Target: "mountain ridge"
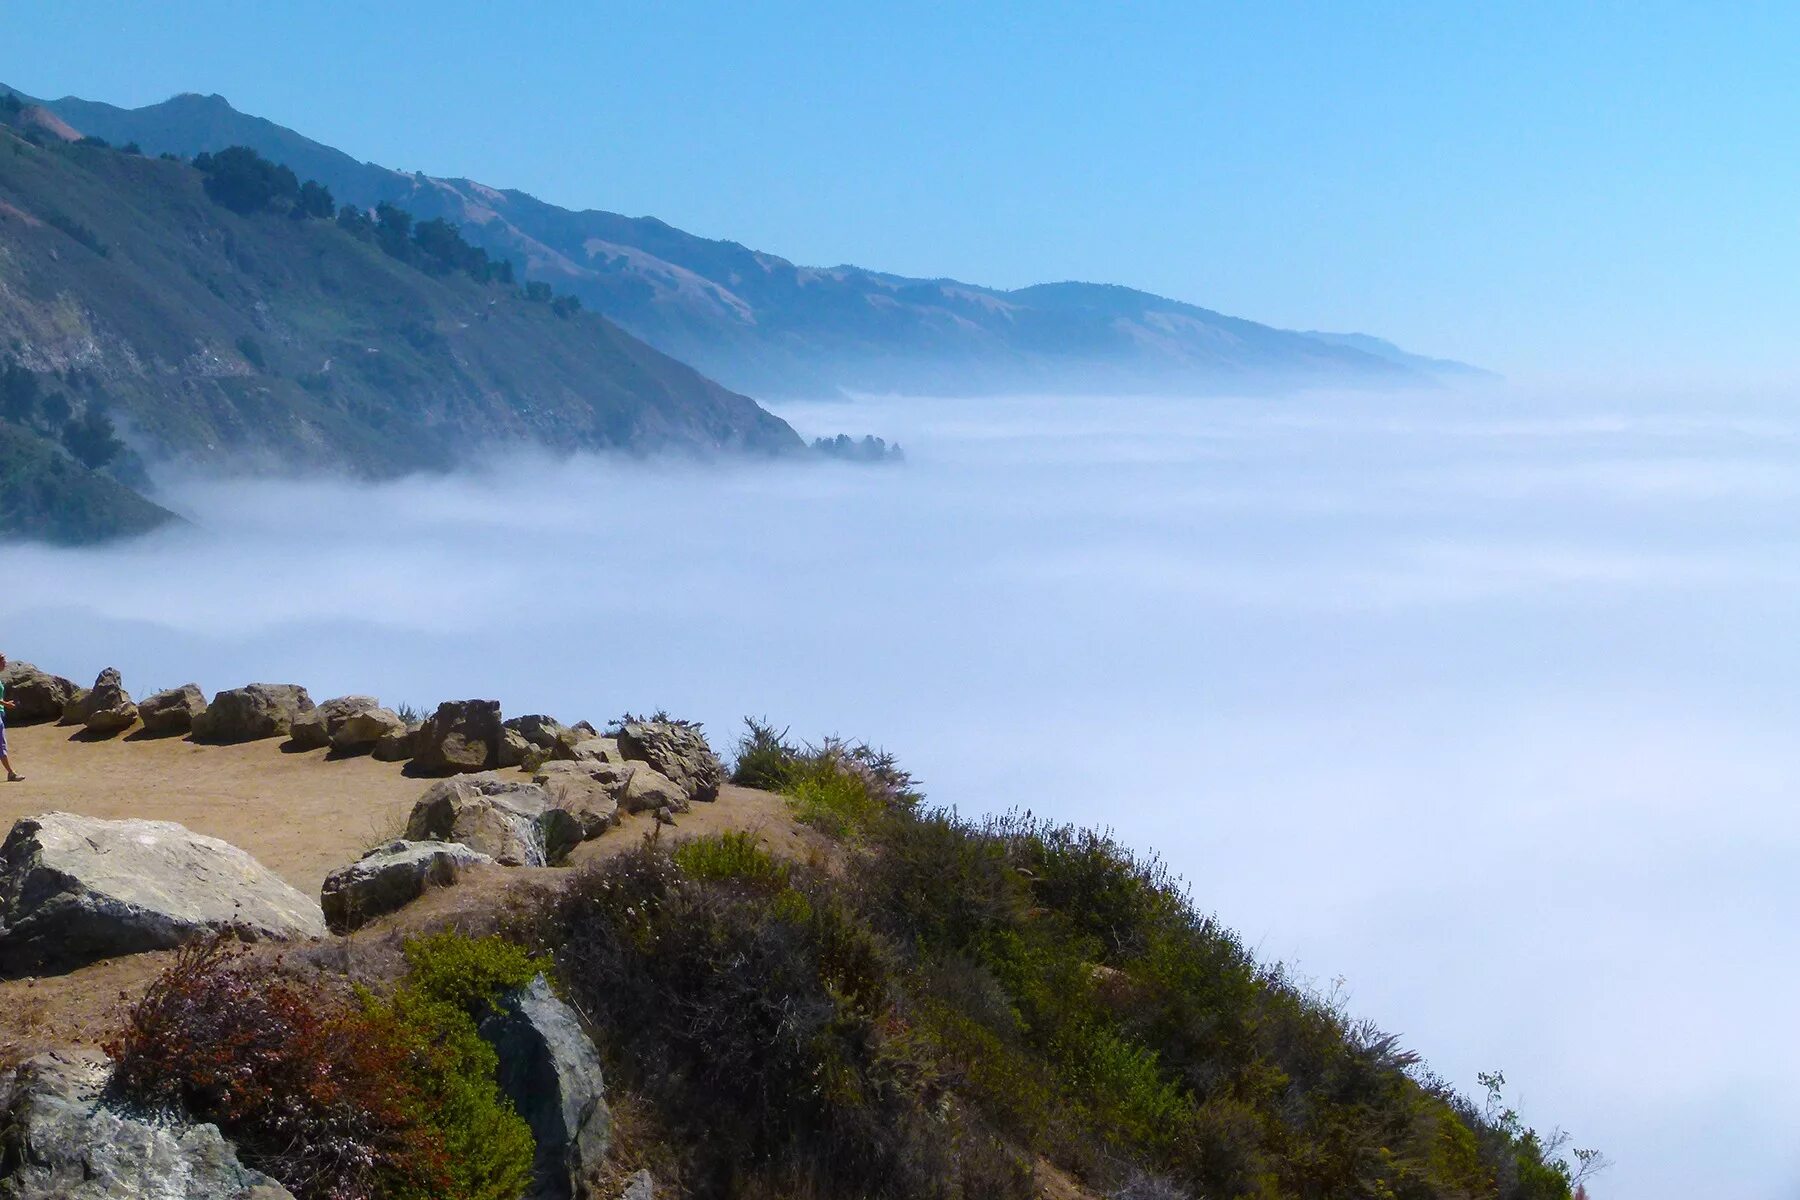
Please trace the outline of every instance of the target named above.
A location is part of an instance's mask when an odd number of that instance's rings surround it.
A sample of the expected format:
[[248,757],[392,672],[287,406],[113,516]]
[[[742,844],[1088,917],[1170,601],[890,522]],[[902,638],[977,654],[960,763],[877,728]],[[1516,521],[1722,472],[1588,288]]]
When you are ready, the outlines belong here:
[[[333,212],[329,199],[268,164],[232,160],[251,178],[293,191],[242,203],[200,166],[65,139],[30,118],[34,110],[0,103],[0,423],[11,431],[0,450],[0,527],[7,535],[82,540],[141,531],[161,510],[124,498],[143,477],[139,459],[182,462],[208,470],[276,466],[379,477],[458,465],[511,445],[631,451],[799,453],[805,444],[784,421],[539,284],[524,290],[447,228],[395,215],[393,226]],[[95,517],[69,525],[57,503]],[[116,423],[136,453],[113,443]]]
[[[919,279],[851,265],[811,268],[734,241],[690,234],[656,218],[563,208],[521,192],[462,178],[411,174],[367,163],[267,119],[238,112],[221,96],[187,93],[134,110],[74,97],[39,102],[86,134],[186,156],[241,143],[330,187],[339,200],[367,207],[385,202],[453,222],[471,242],[518,263],[523,276],[569,292],[659,349],[740,390],[796,397],[878,391],[928,391],[944,394],[1061,391],[1268,390],[1317,385],[1422,386],[1475,372],[1463,364],[1377,348],[1369,335],[1320,335],[1280,329],[1116,284],[1055,283],[1005,290],[949,279]],[[1086,289],[1090,303],[1071,303],[1074,294],[1060,289]]]

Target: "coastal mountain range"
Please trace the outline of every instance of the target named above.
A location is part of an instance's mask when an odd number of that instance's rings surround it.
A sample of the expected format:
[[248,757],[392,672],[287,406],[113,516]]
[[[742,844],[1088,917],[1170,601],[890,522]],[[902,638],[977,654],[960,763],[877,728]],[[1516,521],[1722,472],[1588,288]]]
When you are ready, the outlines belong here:
[[490,260],[449,228],[394,211],[379,224],[247,150],[191,162],[105,145],[0,92],[0,517],[7,535],[75,542],[142,531],[170,517],[145,498],[152,466],[173,463],[190,470],[263,474],[324,470],[376,478],[472,462],[517,446],[688,453],[798,454],[805,444],[783,420],[543,285],[515,286],[510,265]]
[[1399,387],[1485,374],[1463,364],[1413,355],[1369,335],[1290,332],[1118,285],[1060,281],[1006,291],[954,280],[910,278],[856,266],[810,267],[733,242],[697,236],[653,218],[562,208],[519,191],[470,180],[404,172],[362,161],[271,121],[237,111],[219,95],[185,94],[134,110],[73,97],[37,102],[72,130],[117,144],[134,143],[150,154],[196,155],[242,144],[329,188],[341,204],[395,204],[422,219],[443,218],[489,254],[514,262],[523,277],[575,296],[632,334],[731,388],[772,399],[891,392],[967,395],[1034,392],[1266,391],[1309,386]]

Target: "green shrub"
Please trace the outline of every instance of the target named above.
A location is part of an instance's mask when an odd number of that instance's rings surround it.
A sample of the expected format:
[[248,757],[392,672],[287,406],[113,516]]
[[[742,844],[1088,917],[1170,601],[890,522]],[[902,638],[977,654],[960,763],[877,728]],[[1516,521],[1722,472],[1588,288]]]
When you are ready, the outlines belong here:
[[302,1200],[513,1200],[529,1182],[535,1147],[529,1130],[497,1089],[495,1052],[479,1035],[474,1014],[502,988],[527,982],[538,966],[508,943],[443,935],[406,944],[408,973],[390,996],[360,995],[322,980],[306,980],[219,942],[189,946],[128,1013],[123,1029],[106,1047],[116,1061],[115,1084],[124,1095],[219,1124],[249,1163],[273,1176]]
[[432,1195],[480,1200],[514,1200],[530,1181],[535,1150],[532,1134],[495,1084],[498,1062],[494,1049],[480,1036],[476,1016],[491,1005],[501,990],[522,986],[538,973],[539,965],[519,947],[500,938],[473,939],[447,933],[407,941],[404,947],[409,972],[390,997],[364,997],[371,1019],[389,1025],[409,1052],[412,1076],[422,1098],[425,1121],[445,1150],[446,1188]]
[[755,834],[739,830],[692,839],[678,846],[673,853],[673,860],[689,878],[700,880],[736,881],[763,889],[777,889],[786,885],[789,873],[787,868],[761,847]]

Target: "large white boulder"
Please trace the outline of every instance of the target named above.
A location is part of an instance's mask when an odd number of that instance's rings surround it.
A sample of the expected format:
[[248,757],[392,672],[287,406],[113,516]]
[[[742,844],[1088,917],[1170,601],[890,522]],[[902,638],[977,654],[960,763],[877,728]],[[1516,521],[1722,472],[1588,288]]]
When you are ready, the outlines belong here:
[[99,819],[52,811],[17,821],[0,849],[0,977],[74,968],[107,957],[177,946],[196,938],[228,931],[246,940],[319,938],[327,933],[321,908],[239,848],[171,822]]

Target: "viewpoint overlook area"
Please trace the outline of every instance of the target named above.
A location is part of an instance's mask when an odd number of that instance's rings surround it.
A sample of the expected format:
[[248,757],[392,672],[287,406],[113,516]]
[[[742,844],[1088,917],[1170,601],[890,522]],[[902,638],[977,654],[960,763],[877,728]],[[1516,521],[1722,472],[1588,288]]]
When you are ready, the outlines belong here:
[[[1021,818],[974,824],[927,807],[893,756],[839,740],[806,747],[751,721],[729,771],[700,729],[660,714],[595,724],[503,715],[494,701],[448,701],[426,716],[353,695],[316,704],[298,685],[257,683],[207,696],[191,684],[135,699],[111,668],[86,687],[16,662],[3,680],[15,704],[10,753],[26,778],[0,790],[0,1109],[0,1196],[295,1196],[625,1197],[738,1195],[1164,1197],[1185,1177],[1288,1190],[1304,1171],[1331,1195],[1357,1181],[1414,1180],[1434,1194],[1558,1197],[1570,1186],[1539,1137],[1423,1077],[1395,1041],[1261,966],[1191,904],[1165,870],[1098,835]],[[1220,1081],[1248,1074],[1266,1090],[1221,1108]],[[1169,1121],[1192,1125],[1194,1142],[1165,1140]]]

